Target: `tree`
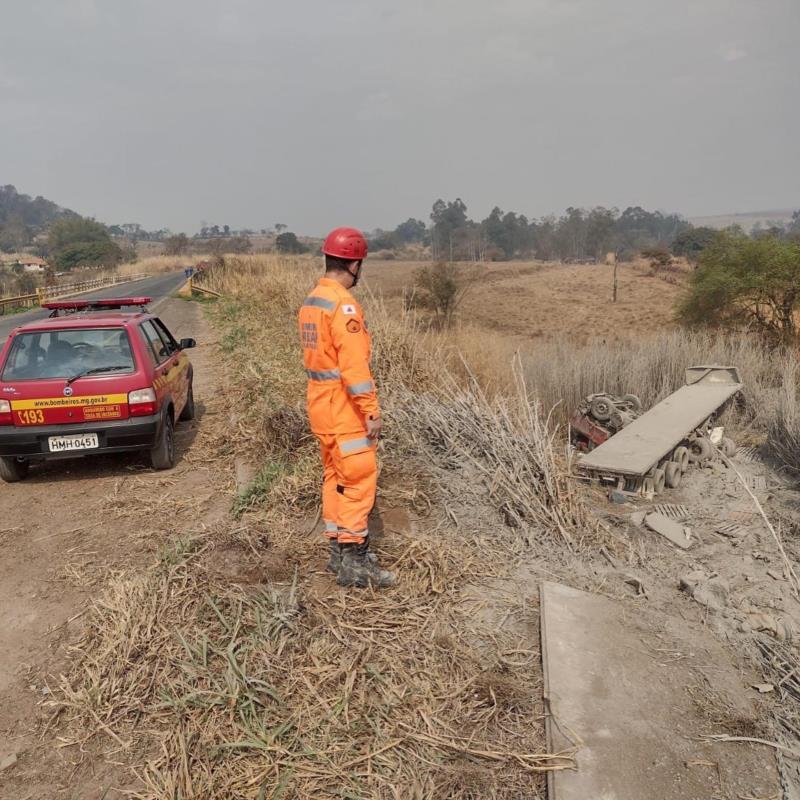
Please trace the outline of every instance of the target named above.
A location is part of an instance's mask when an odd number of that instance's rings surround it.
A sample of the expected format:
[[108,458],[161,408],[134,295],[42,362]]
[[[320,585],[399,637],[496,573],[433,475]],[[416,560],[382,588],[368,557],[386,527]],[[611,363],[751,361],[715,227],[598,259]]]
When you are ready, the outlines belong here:
[[468,220],[466,214],[467,208],[462,199],[458,198],[454,201],[446,203],[439,198],[433,205],[430,217],[433,223],[432,242],[434,259],[443,257],[453,260],[458,254],[457,240],[465,236],[457,237],[456,233],[466,228]]
[[708,227],[703,226],[699,227],[691,227],[678,234],[672,244],[672,253],[676,256],[681,256],[692,262],[696,262],[701,253],[711,244],[718,234],[718,231]]
[[63,218],[52,225],[48,233],[48,247],[59,269],[68,270],[80,266],[110,266],[118,264],[123,256],[121,248],[113,241],[106,227],[92,219],[77,217]]
[[797,332],[795,320],[800,304],[800,243],[773,236],[765,235],[752,239],[740,232],[725,232],[719,234],[701,254],[698,267],[692,276],[688,293],[678,310],[682,320],[692,324],[705,324],[735,327],[747,326],[778,340],[786,341],[795,337]]
[[403,244],[418,243],[424,242],[427,237],[427,228],[424,222],[410,217],[407,221],[400,224],[395,228],[394,235],[399,242]]
[[299,254],[307,252],[308,248],[298,240],[296,235],[292,232],[287,231],[279,234],[276,238],[275,245],[279,252],[291,254]]
[[275,223],[274,228],[276,235],[280,235],[282,232],[286,230],[288,226],[286,224],[280,223]]
[[791,219],[786,228],[786,232],[788,236],[796,237],[800,237],[800,210],[796,210],[793,214]]
[[175,235],[171,236],[164,240],[164,255],[182,255],[188,251],[189,244],[189,240],[186,234],[180,233]]

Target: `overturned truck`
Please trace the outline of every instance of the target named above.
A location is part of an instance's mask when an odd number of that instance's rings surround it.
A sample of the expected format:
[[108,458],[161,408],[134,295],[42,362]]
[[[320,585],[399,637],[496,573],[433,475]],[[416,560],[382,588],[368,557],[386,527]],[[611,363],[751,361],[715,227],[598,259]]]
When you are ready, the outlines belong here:
[[715,422],[728,404],[743,388],[736,366],[692,366],[686,370],[686,384],[647,411],[631,421],[612,436],[580,457],[577,466],[579,472],[590,478],[615,486],[618,490],[646,494],[660,494],[666,487],[677,488],[691,464],[701,464],[715,456],[715,444],[725,455],[733,455],[736,448],[732,440],[723,436]]

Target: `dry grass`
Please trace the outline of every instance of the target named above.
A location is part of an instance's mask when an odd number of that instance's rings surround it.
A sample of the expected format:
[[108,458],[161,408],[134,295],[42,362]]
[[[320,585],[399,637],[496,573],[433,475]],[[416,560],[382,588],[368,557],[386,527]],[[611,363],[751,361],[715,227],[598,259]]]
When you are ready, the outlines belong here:
[[117,269],[117,274],[125,276],[139,274],[156,274],[180,270],[189,265],[193,265],[203,260],[208,260],[208,256],[190,254],[179,256],[172,256],[158,255],[141,258],[134,262],[120,265]]
[[[377,346],[374,359],[391,433],[382,451],[381,502],[385,524],[376,524],[374,544],[384,562],[401,575],[398,587],[380,594],[340,590],[322,570],[326,553],[320,535],[310,535],[320,479],[316,445],[303,424],[302,403],[305,383],[295,331],[294,313],[316,277],[308,259],[238,258],[212,278],[230,296],[211,307],[230,369],[220,403],[234,413],[213,418],[207,442],[224,453],[249,453],[262,470],[238,516],[173,544],[151,568],[112,578],[87,620],[87,635],[75,649],[74,671],[63,681],[59,701],[71,720],[62,736],[83,746],[97,734],[110,744],[113,760],[133,764],[140,779],[137,798],[373,798],[399,800],[544,797],[543,772],[572,766],[571,754],[549,755],[544,749],[536,608],[527,579],[514,573],[526,541],[575,542],[576,506],[565,488],[551,434],[537,409],[522,402],[524,390],[501,402],[444,370],[437,341],[418,336],[411,319],[393,319],[376,304],[368,311]],[[415,510],[430,512],[423,520],[408,515]]]
[[[681,263],[675,272],[655,274],[647,261],[619,264],[618,269],[618,302],[611,303],[613,268],[606,265],[581,265],[530,261],[456,265],[457,269],[467,275],[475,275],[459,314],[460,324],[492,334],[492,338],[503,338],[515,346],[529,347],[533,344],[562,339],[581,344],[597,339],[609,341],[624,340],[637,335],[650,336],[653,332],[675,327],[673,308],[681,293],[687,267]],[[413,277],[421,262],[367,260],[364,279],[371,290],[384,296],[394,313],[402,304],[402,297],[413,289]]]

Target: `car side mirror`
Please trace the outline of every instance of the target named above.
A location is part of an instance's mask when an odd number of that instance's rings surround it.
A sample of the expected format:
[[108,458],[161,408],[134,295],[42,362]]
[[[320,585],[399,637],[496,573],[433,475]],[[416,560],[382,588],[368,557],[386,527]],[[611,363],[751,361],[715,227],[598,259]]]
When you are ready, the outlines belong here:
[[179,346],[181,350],[186,349],[194,348],[196,345],[196,340],[192,338],[184,338],[180,340]]

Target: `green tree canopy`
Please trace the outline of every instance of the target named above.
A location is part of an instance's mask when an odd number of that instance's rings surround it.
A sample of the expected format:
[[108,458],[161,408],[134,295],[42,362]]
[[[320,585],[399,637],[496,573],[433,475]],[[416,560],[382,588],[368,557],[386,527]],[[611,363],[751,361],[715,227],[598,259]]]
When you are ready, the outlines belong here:
[[113,241],[106,227],[92,219],[77,217],[69,217],[60,220],[52,225],[48,234],[48,246],[58,268],[62,270],[67,270],[83,266],[109,266],[118,264],[122,260],[123,254],[121,248]]
[[681,256],[686,258],[691,261],[696,261],[700,255],[714,240],[718,236],[718,231],[708,227],[703,226],[699,227],[691,227],[679,233],[675,238],[672,244],[672,253],[676,256]]
[[697,270],[692,275],[688,292],[679,309],[680,318],[691,324],[704,324],[737,327],[749,327],[778,339],[795,338],[797,331],[795,319],[800,303],[800,243],[768,235],[752,239],[739,232],[724,232],[717,235],[708,247],[702,252]]
[[292,232],[287,231],[279,234],[276,238],[275,243],[278,252],[296,254],[307,252],[307,248],[298,240],[296,235]]

